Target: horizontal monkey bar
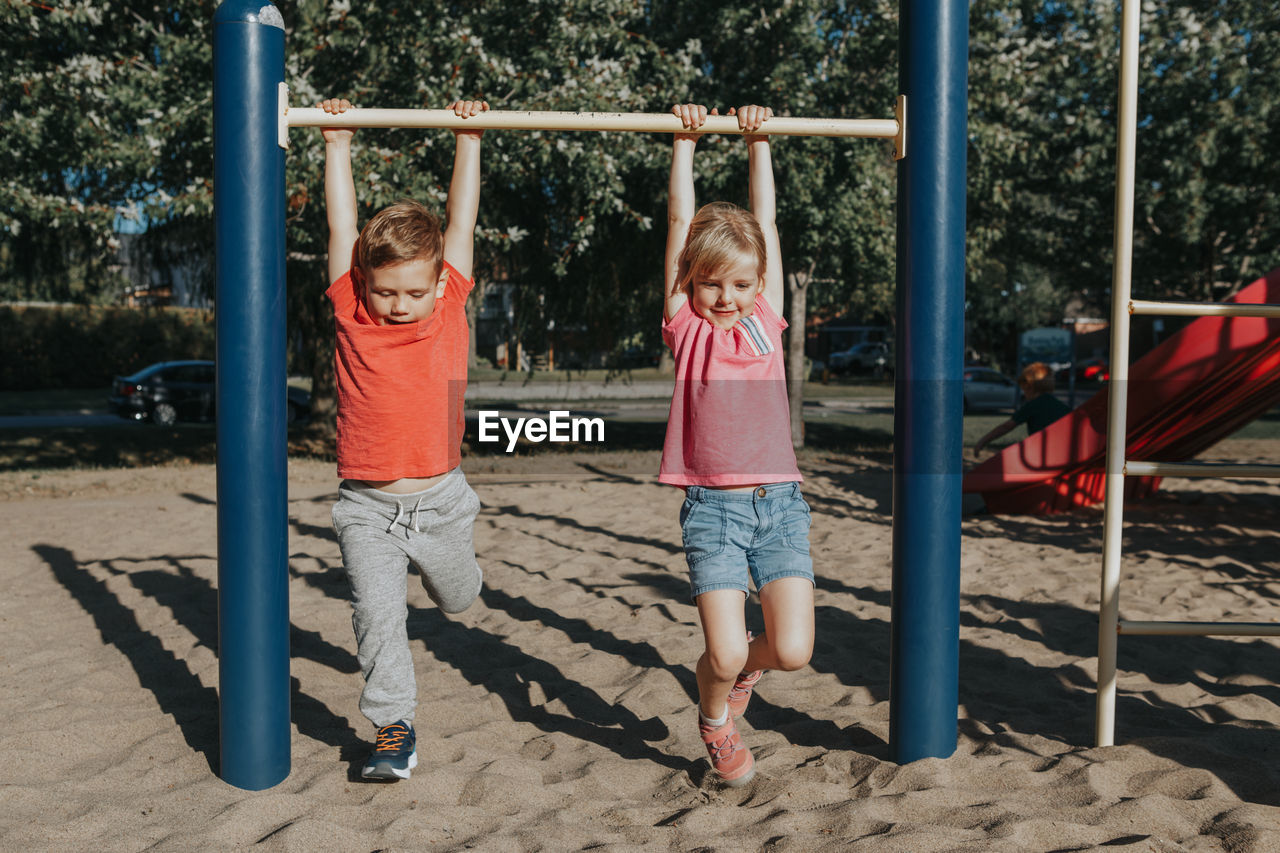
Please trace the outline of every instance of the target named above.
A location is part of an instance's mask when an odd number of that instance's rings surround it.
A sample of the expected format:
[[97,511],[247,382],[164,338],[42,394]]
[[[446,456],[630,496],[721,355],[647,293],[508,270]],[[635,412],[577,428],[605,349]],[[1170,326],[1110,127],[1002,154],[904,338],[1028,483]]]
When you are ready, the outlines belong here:
[[[287,147],[287,128],[294,127],[404,128],[431,128],[499,130],[591,131],[720,134],[742,134],[735,116],[710,116],[697,131],[687,131],[678,117],[673,114],[492,110],[464,119],[445,109],[406,109],[352,108],[336,116],[316,107],[294,108],[287,106],[287,90],[281,84],[281,147]],[[754,134],[769,135],[881,138],[895,140],[896,157],[904,154],[905,96],[898,96],[894,119],[838,119],[773,116]]]

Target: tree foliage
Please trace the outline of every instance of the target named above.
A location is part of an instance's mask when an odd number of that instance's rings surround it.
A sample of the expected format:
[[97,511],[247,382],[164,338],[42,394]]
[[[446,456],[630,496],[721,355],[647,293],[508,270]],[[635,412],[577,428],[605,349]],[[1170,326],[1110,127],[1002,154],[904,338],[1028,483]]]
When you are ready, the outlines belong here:
[[207,235],[211,218],[211,106],[209,35],[213,4],[190,1],[148,4],[95,0],[49,4],[6,0],[0,7],[0,51],[7,71],[0,83],[0,119],[5,129],[0,159],[0,229],[7,249],[0,291],[6,297],[88,301],[109,300],[117,295],[120,282],[111,274],[115,261],[115,231],[120,221],[191,224],[193,232]]
[[[479,4],[429,0],[359,5],[343,0],[282,2],[288,41],[286,76],[295,106],[338,94],[365,106],[440,107],[456,97],[484,96],[497,108],[660,112],[685,99],[728,107],[758,101],[789,115],[888,117],[897,91],[897,7],[887,0],[715,3],[668,0],[528,0]],[[208,258],[211,245],[211,0],[23,2],[0,3],[0,46],[8,72],[0,84],[0,297],[110,302],[118,292],[113,241],[122,219],[138,222],[163,246]],[[1066,311],[1106,315],[1111,273],[1118,6],[1113,0],[975,0],[971,5],[967,318],[974,348],[1007,361],[1017,330],[1057,322]],[[1151,297],[1219,298],[1280,261],[1280,165],[1267,149],[1280,134],[1280,3],[1183,0],[1144,7],[1134,290]],[[515,284],[521,335],[535,348],[551,326],[593,349],[656,341],[669,139],[660,134],[487,133],[477,267],[481,284],[504,277]],[[780,224],[787,270],[813,271],[809,309],[890,320],[894,279],[894,163],[884,142],[789,138],[774,142]],[[291,337],[323,374],[331,344],[324,292],[323,152],[318,133],[294,129],[287,173]],[[453,149],[448,131],[362,130],[356,136],[355,165],[363,216],[404,195],[443,207]],[[745,200],[745,153],[727,137],[701,144],[696,163],[700,199]]]
[[[1108,317],[1114,237],[1115,149],[1120,20],[1118,3],[1083,0],[1043,3],[979,0],[972,6],[968,239],[970,321],[978,348],[1011,360],[1018,330],[1057,323],[1067,310]],[[1236,5],[1211,0],[1182,0],[1176,3],[1144,3],[1141,18],[1133,292],[1149,298],[1220,299],[1280,262],[1280,173],[1275,159],[1265,156],[1280,116],[1280,53],[1274,37],[1280,29],[1280,5],[1273,0]]]

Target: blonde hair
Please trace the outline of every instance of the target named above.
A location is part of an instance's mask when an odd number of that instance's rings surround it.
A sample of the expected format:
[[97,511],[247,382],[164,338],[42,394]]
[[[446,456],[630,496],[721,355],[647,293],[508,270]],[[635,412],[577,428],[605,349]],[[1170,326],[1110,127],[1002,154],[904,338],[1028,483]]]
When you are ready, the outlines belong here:
[[686,243],[678,259],[678,269],[675,291],[689,293],[692,279],[699,273],[721,269],[743,255],[756,258],[757,278],[764,279],[767,262],[766,246],[763,233],[755,217],[748,211],[734,204],[714,201],[698,210],[690,224]]
[[1040,394],[1053,392],[1054,388],[1054,381],[1052,372],[1048,366],[1042,362],[1035,362],[1026,366],[1019,375],[1018,384],[1025,392],[1033,390]]
[[443,261],[443,236],[440,218],[416,201],[402,200],[383,209],[373,216],[361,232],[356,243],[352,272],[358,286],[363,287],[365,275],[376,269],[420,260],[435,261],[431,277],[433,281],[438,277]]

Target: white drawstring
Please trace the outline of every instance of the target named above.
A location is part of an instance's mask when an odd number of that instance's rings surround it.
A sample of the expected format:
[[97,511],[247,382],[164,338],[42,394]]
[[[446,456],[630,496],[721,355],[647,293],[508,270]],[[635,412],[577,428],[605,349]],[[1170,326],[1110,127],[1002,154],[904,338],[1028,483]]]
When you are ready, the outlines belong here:
[[412,511],[411,515],[413,522],[413,529],[415,533],[421,533],[419,526],[419,521],[420,505],[424,496],[419,496]]
[[[412,529],[414,533],[421,533],[419,523],[420,511],[420,506],[424,496],[419,496],[413,508],[408,514],[412,525]],[[404,513],[404,507],[397,499],[396,504],[396,513],[386,531],[390,534]],[[408,538],[408,530],[406,528],[406,538]]]

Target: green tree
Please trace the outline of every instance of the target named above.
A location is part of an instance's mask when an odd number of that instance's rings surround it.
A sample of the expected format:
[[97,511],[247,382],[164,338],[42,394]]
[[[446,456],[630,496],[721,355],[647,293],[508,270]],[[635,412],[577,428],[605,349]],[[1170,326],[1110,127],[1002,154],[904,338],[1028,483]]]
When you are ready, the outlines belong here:
[[1140,78],[1138,187],[1135,290],[1197,300],[1219,300],[1280,262],[1280,167],[1273,153],[1280,125],[1280,3],[1223,4],[1209,0],[1194,0],[1173,6],[1158,4],[1143,14],[1146,42]]
[[[1116,107],[1119,60],[1118,4],[1078,0],[1049,4],[1003,0],[977,0],[971,13],[969,197],[968,216],[968,313],[972,346],[1010,363],[1018,330],[1057,323],[1068,301],[1102,317],[1109,313],[1114,235]],[[1208,0],[1151,5],[1142,12],[1133,291],[1151,298],[1218,299],[1280,262],[1276,163],[1263,152],[1276,132],[1280,79],[1274,34],[1280,22],[1278,3],[1224,4]]]
[[117,224],[121,216],[145,222],[209,222],[211,214],[209,87],[195,82],[209,80],[209,27],[213,3],[175,2],[142,11],[135,4],[105,0],[84,0],[53,5],[6,0],[0,7],[0,50],[8,72],[0,82],[0,120],[5,128],[0,159],[0,237],[5,249],[0,285],[7,297],[106,302],[116,296],[121,283],[114,274]]
[[[454,97],[484,96],[498,109],[586,109],[655,112],[687,99],[725,107],[756,101],[793,116],[888,117],[897,91],[897,9],[889,0],[725,4],[643,0],[534,0],[480,4],[393,1],[375,6],[303,0],[283,5],[288,41],[286,76],[295,106],[341,94],[364,106],[441,107]],[[156,249],[208,258],[212,246],[210,32],[215,3],[181,0],[144,8],[117,0],[79,0],[53,6],[6,0],[0,6],[0,47],[8,72],[0,86],[0,297],[109,301],[119,289],[113,240],[121,217],[145,225]],[[974,346],[1008,360],[1014,331],[1057,321],[1068,302],[1106,313],[1111,271],[1118,7],[1114,2],[977,0],[971,6],[968,317]],[[1280,262],[1280,165],[1266,150],[1280,129],[1280,2],[1153,4],[1143,12],[1135,290],[1143,295],[1217,299]],[[668,137],[660,134],[494,133],[486,135],[479,253],[481,282],[506,274],[516,284],[520,332],[530,345],[569,333],[589,349],[657,341]],[[846,311],[867,319],[891,319],[894,277],[894,165],[885,143],[793,138],[773,144],[796,351],[806,311]],[[332,324],[325,301],[322,151],[317,133],[295,129],[287,171],[290,335],[303,364],[313,370],[321,403],[330,378]],[[364,131],[357,134],[356,169],[364,215],[403,195],[442,206],[453,148],[448,131]],[[745,154],[734,139],[701,145],[697,163],[700,198],[745,201]]]

